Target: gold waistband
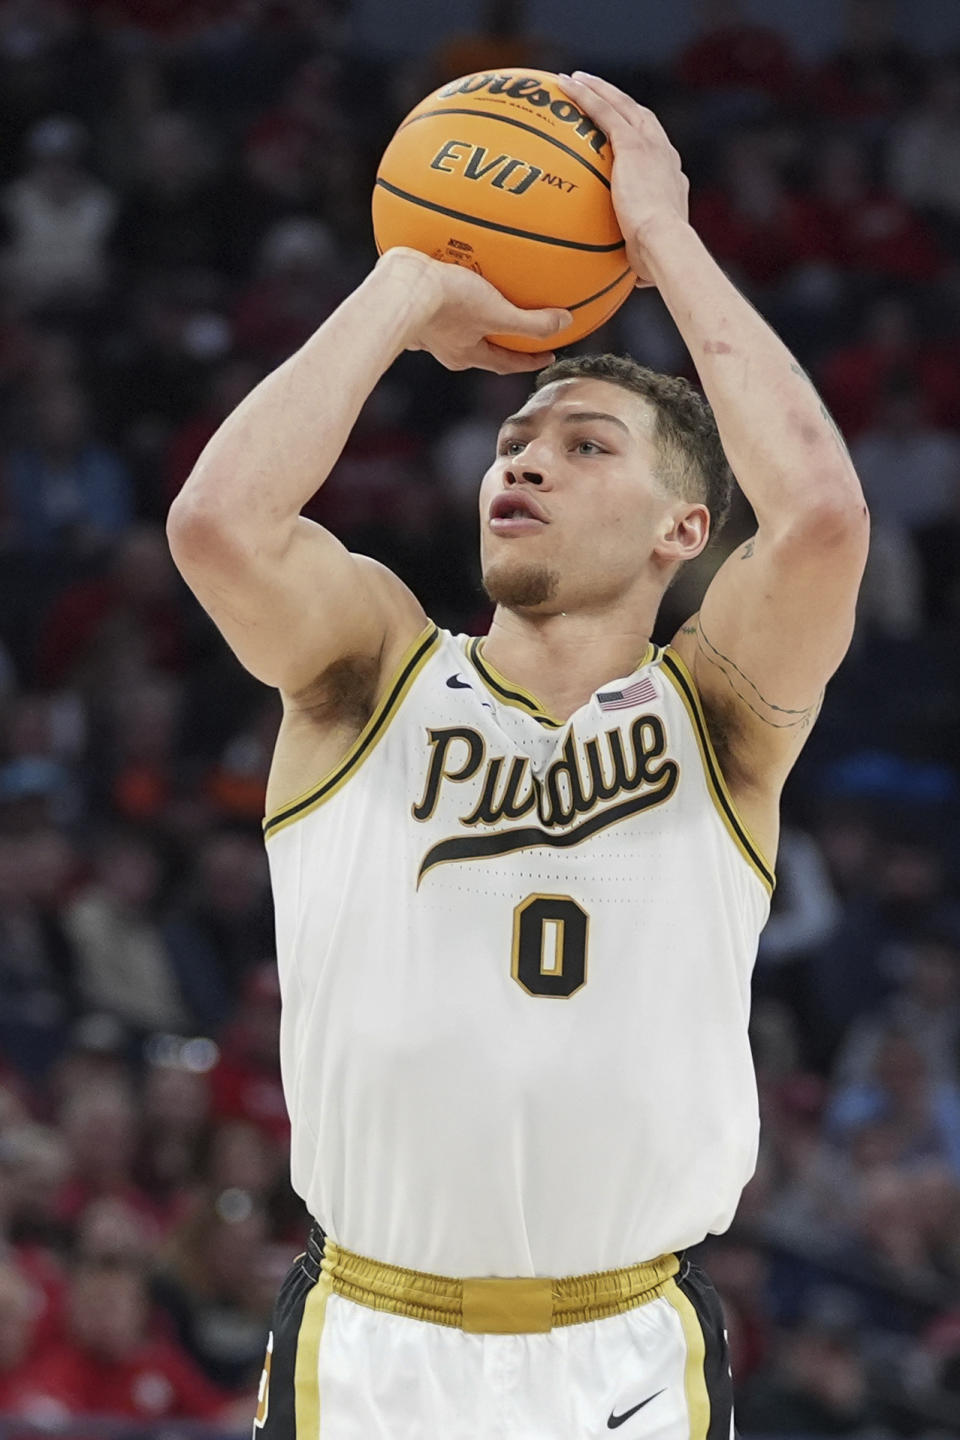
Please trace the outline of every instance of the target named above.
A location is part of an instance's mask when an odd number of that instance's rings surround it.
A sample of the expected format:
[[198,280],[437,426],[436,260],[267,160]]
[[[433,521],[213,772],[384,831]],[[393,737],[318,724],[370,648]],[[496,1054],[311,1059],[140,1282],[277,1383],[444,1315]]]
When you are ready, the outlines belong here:
[[321,1266],[334,1292],[367,1307],[477,1333],[532,1333],[603,1318],[635,1308],[657,1298],[681,1266],[675,1253],[623,1269],[561,1278],[454,1278],[414,1271],[371,1260],[347,1251],[326,1238]]

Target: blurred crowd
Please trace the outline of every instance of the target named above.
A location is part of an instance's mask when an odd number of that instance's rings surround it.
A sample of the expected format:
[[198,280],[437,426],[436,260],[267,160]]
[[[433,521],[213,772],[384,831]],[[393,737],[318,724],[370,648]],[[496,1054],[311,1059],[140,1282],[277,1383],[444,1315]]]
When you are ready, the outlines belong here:
[[[482,24],[437,37],[433,53],[398,65],[354,45],[348,0],[0,0],[0,821],[0,1413],[50,1425],[94,1410],[145,1422],[193,1416],[233,1433],[249,1427],[275,1288],[305,1236],[306,1215],[288,1186],[271,911],[259,821],[279,704],[242,673],[173,571],[162,532],[165,511],[215,428],[258,379],[303,342],[374,263],[368,203],[378,156],[405,109],[451,75],[512,64],[567,70],[593,60],[529,29],[517,0],[487,4]],[[847,0],[842,48],[811,67],[778,31],[747,20],[733,0],[704,0],[697,36],[666,67],[650,68],[638,38],[605,73],[659,112],[692,177],[692,219],[715,254],[809,368],[851,446],[873,511],[874,541],[854,643],[787,794],[778,887],[757,970],[753,1031],[764,1124],[760,1162],[732,1233],[703,1247],[725,1302],[744,1433],[946,1436],[960,1429],[960,403],[960,55],[920,56],[902,36],[888,0]],[[481,632],[489,617],[476,570],[475,492],[500,418],[523,402],[526,381],[450,373],[411,353],[378,386],[311,513],[351,546],[395,566],[441,625]],[[626,350],[659,370],[693,373],[659,297],[645,291],[582,348]],[[752,525],[742,500],[716,557],[696,564],[666,598],[660,640],[694,609],[711,570]]]

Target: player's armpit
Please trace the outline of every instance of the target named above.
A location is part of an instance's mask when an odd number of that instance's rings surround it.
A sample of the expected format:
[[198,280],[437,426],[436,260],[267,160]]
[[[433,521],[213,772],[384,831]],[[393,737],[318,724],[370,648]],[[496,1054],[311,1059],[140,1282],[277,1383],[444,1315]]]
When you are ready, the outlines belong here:
[[722,717],[729,782],[762,788],[779,787],[795,761],[819,713],[826,684],[843,659],[853,634],[856,599],[867,554],[868,520],[864,506],[828,516],[810,517],[776,536],[764,535],[763,529],[729,556],[709,587],[700,611],[677,635],[673,643],[693,673],[707,712]]

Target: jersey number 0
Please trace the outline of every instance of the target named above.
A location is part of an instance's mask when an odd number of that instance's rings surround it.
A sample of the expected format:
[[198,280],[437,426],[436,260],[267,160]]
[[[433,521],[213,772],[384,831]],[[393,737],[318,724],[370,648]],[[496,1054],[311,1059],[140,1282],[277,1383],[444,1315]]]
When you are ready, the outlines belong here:
[[512,976],[531,996],[570,997],[586,982],[588,915],[582,907],[569,896],[533,894],[527,897],[515,907],[513,921]]

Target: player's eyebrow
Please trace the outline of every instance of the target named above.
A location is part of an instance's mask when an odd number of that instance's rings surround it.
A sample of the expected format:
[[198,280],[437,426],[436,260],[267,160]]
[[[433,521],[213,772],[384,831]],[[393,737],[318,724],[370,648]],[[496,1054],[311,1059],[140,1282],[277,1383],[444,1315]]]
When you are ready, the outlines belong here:
[[[562,423],[586,423],[600,421],[605,421],[616,425],[628,435],[631,433],[628,426],[615,415],[604,412],[570,412],[562,417]],[[535,415],[516,414],[508,417],[502,422],[501,429],[511,426],[517,428],[530,428],[537,423]]]

